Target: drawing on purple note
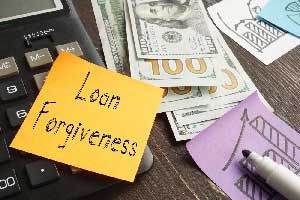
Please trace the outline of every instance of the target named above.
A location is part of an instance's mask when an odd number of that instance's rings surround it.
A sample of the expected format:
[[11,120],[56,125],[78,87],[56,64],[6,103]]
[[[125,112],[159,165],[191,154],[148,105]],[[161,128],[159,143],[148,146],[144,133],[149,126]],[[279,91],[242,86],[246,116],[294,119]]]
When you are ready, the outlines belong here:
[[261,11],[262,7],[261,5],[262,1],[260,0],[249,0],[246,4],[248,9],[249,13],[244,15],[246,16],[248,15],[249,17],[240,20],[239,23],[235,24],[234,27],[230,27],[221,17],[220,13],[217,14],[219,18],[225,26],[240,38],[242,39],[258,51],[261,52],[270,45],[275,42],[286,34],[277,28],[274,27],[260,20],[256,19],[257,14]]
[[294,172],[295,173],[298,169],[296,165],[295,167],[295,164],[291,162],[286,158],[282,156],[274,150],[272,149],[268,150],[263,154],[263,156],[267,156],[276,162],[281,164],[288,168],[290,170]]
[[222,170],[225,171],[227,170],[234,158],[240,142],[242,138],[246,125],[246,124],[249,120],[247,112],[247,109],[244,109],[243,116],[241,117],[241,121],[243,122],[241,130],[237,141],[229,159],[226,163]]
[[242,150],[247,149],[254,151],[263,156],[266,156],[278,163],[283,165],[299,176],[300,176],[300,135],[283,121],[281,120],[262,103],[257,93],[254,93],[241,103],[218,120],[212,125],[199,134],[187,144],[187,148],[200,169],[232,199],[245,200],[287,200],[266,183],[266,180],[258,175],[256,167],[245,159],[242,154]]
[[[242,167],[246,169],[246,173],[242,176],[236,181],[235,186],[244,194],[252,200],[265,200],[272,199],[279,194],[267,185],[263,179],[255,174],[255,167],[251,164],[245,159],[243,159],[245,158],[241,159],[239,163]],[[267,156],[272,159],[276,162],[281,164],[285,166],[295,173],[298,174],[300,171],[300,169],[298,168],[291,162],[273,149],[269,149],[263,153],[263,156]]]
[[271,200],[276,194],[277,193],[273,190],[267,185],[262,182],[257,180],[257,178],[250,174],[245,174],[236,181],[235,186],[246,196],[250,199],[253,200]]
[[[239,178],[236,182],[235,185],[237,188],[239,190],[249,198],[249,199],[254,200],[271,200],[277,193],[270,187],[265,183],[263,179],[255,174],[255,166],[254,166],[244,158],[239,161],[239,163],[245,170],[246,168],[246,173]],[[266,156],[270,155],[267,153],[271,150],[267,150],[262,156]]]
[[[262,154],[262,156],[266,156],[270,158],[276,162],[281,164],[288,168],[290,170],[296,173],[298,169],[297,166],[286,158],[284,157],[274,150],[272,149],[270,149],[266,151]],[[249,162],[244,158],[240,160],[239,164],[245,168],[249,171],[253,173],[255,172],[255,167]]]
[[299,165],[299,160],[296,160],[296,158],[300,159],[300,147],[291,140],[277,129],[274,127],[267,121],[261,116],[259,116],[250,122],[250,126],[267,141],[271,144],[278,150],[286,156],[297,165]]
[[[262,156],[267,156],[276,162],[283,165],[292,171],[296,174],[300,176],[300,168],[299,164],[300,154],[300,147],[261,116],[256,116],[253,120],[249,122],[250,127],[254,130],[254,134],[256,133],[263,137],[268,143],[272,145],[272,149],[266,149]],[[236,187],[251,200],[271,200],[278,196],[279,194],[267,185],[263,179],[255,174],[255,167],[244,158],[239,161],[239,164],[245,169],[246,173],[237,180],[235,184]]]
[[249,162],[248,162],[246,158],[244,158],[239,161],[239,165],[246,169],[248,171],[252,173],[256,172],[255,171],[255,166],[253,165]]

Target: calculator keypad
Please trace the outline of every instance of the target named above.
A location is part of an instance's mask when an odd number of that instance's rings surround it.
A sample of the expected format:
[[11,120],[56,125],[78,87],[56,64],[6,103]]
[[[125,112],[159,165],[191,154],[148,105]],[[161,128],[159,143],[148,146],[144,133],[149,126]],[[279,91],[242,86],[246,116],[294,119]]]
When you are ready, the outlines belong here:
[[[26,159],[33,155],[21,151],[17,154],[13,154],[8,147],[11,140],[11,138],[7,137],[6,133],[10,133],[10,127],[12,127],[12,131],[15,131],[22,123],[30,109],[32,100],[26,100],[30,99],[33,91],[29,86],[29,81],[22,76],[23,80],[16,76],[19,72],[19,70],[14,57],[10,57],[0,60],[0,104],[4,105],[4,109],[6,116],[8,125],[8,129],[0,123],[0,166],[10,166],[10,163],[19,159],[14,156],[17,156]],[[25,170],[24,170],[28,178],[28,186],[34,188],[46,185],[59,180],[61,178],[54,162],[44,159],[31,162],[24,165]],[[44,48],[42,49],[25,53],[25,62],[22,66],[27,64],[27,72],[33,73],[33,80],[39,92],[42,87],[48,75],[49,64],[53,63],[53,60],[48,48]],[[24,173],[21,171],[17,171],[13,168],[8,167],[0,170],[0,199],[16,195],[21,192],[21,187],[17,178],[18,173]],[[83,52],[77,41],[65,44],[56,46],[56,50],[58,54],[63,51],[69,52],[75,55],[83,57]],[[72,174],[78,174],[84,170],[73,167],[71,169]],[[23,73],[23,68],[20,72]]]
[[9,101],[17,99],[23,97],[27,95],[27,92],[22,81],[23,80],[16,80],[18,81],[13,81],[5,82],[1,84],[0,85],[0,100],[3,101]]
[[70,43],[69,43],[61,45],[56,46],[56,49],[58,54],[62,52],[68,52],[80,57],[83,57],[84,55],[82,50],[78,42],[72,42]]
[[7,57],[9,58],[1,59],[0,62],[0,79],[15,75],[19,73],[19,71],[16,63],[14,58],[12,57]]
[[21,192],[21,189],[19,185],[15,170],[13,168],[12,170],[8,170],[0,171],[0,199],[11,196],[17,194]]
[[49,51],[47,48],[44,48],[39,50],[25,53],[25,56],[29,66],[32,69],[38,68],[44,66],[53,62],[53,60]]

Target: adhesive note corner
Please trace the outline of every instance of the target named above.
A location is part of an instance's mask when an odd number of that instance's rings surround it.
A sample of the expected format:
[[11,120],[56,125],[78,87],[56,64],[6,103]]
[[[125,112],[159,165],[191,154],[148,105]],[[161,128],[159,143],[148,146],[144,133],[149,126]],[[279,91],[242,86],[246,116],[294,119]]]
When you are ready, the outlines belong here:
[[134,181],[151,129],[158,108],[163,94],[163,90],[97,66],[71,54],[65,52],[60,54],[54,63],[43,87],[32,107],[10,146],[10,147],[60,162],[93,172],[132,182]]
[[290,33],[298,37],[300,36],[300,1],[294,0],[281,0],[283,1],[275,0],[270,0],[263,8],[259,14],[258,13],[258,18],[261,19],[265,20]]

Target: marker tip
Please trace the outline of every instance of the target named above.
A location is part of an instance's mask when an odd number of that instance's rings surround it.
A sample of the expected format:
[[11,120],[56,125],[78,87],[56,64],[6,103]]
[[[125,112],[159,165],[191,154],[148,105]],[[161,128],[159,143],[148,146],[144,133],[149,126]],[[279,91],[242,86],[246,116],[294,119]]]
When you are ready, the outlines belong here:
[[245,158],[249,158],[248,157],[251,153],[251,151],[247,150],[242,150],[242,153]]

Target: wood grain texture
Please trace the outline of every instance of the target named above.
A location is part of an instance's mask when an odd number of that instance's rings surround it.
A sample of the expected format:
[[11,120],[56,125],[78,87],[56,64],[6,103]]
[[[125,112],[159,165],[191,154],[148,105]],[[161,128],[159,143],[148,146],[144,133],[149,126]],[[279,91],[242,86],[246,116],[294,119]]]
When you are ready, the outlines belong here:
[[[181,200],[200,199],[218,200],[219,199],[229,199],[196,165],[188,154],[185,146],[185,142],[176,142],[165,114],[158,114],[155,121],[148,144],[152,150],[154,155],[154,164],[152,169],[144,175],[138,176],[134,184],[124,183],[118,184],[106,190],[101,191],[84,199],[97,200],[101,199],[124,200],[142,200],[155,199],[160,200],[177,199]],[[298,131],[300,126],[300,61],[300,47],[298,47],[271,64],[267,66],[262,63],[240,46],[228,37],[222,34],[231,49],[259,90],[274,109],[276,114]],[[85,26],[100,54],[103,58],[103,54],[97,28],[93,14],[90,0],[75,0],[74,4]],[[206,7],[219,1],[213,0],[204,0]]]

